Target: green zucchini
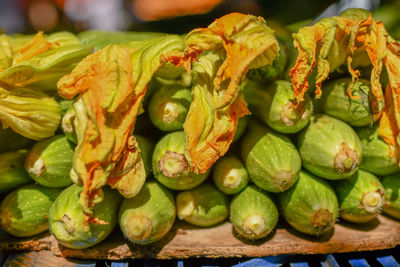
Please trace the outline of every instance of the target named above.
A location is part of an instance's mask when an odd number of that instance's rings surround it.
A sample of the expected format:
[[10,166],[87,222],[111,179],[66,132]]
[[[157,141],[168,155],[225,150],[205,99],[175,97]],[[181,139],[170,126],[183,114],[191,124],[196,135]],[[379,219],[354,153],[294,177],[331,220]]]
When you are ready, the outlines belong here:
[[[384,109],[385,104],[383,98],[381,101],[377,101],[371,90],[371,85],[369,81],[364,79],[360,79],[353,84],[351,77],[336,79],[323,84],[323,91],[320,102],[320,106],[323,112],[339,119],[351,125],[352,126],[359,127],[371,125],[378,120]],[[352,96],[348,95],[350,91]]]
[[308,125],[313,109],[313,105],[310,96],[306,94],[303,101],[299,103],[293,98],[293,91],[291,82],[278,80],[270,84],[261,84],[253,82],[248,82],[243,91],[250,110],[256,117],[274,130],[283,133],[294,133],[298,132]]
[[212,226],[222,222],[228,217],[229,211],[229,202],[227,196],[225,195],[210,184],[205,183],[193,189],[188,191],[179,192],[176,197],[177,214],[179,219],[183,220],[195,226],[206,227]]
[[298,137],[298,146],[304,168],[316,175],[323,178],[335,180],[347,178],[354,174],[359,167],[362,157],[362,144],[354,130],[347,124],[339,120],[327,115],[318,114],[312,117],[307,128],[302,131]]
[[74,150],[64,135],[59,135],[37,142],[29,151],[29,152],[25,162],[25,167],[31,178],[41,185],[48,187],[65,187],[71,184],[70,172],[72,167],[72,161]]
[[291,226],[300,232],[311,235],[319,236],[330,232],[333,228],[339,213],[337,198],[333,189],[327,182],[312,175],[306,172],[302,171],[299,176],[299,178],[294,186],[288,190],[278,195],[279,203],[279,207],[282,215]]
[[50,209],[49,214],[49,218],[50,230],[60,244],[69,248],[76,249],[81,249],[90,247],[104,240],[112,231],[117,223],[117,216],[118,210],[122,197],[117,191],[107,187],[102,187],[104,200],[93,207],[93,213],[91,216],[97,220],[97,222],[88,222],[85,226],[85,215],[80,202],[80,195],[84,188],[74,184],[64,190],[56,199]]
[[358,128],[357,133],[361,141],[362,145],[362,160],[360,168],[370,172],[376,175],[382,176],[400,172],[400,168],[398,164],[400,157],[400,152],[398,148],[394,146],[388,144],[378,135],[378,131],[379,125],[377,124],[372,127],[366,127]]
[[56,198],[61,193],[62,189],[58,188],[49,188],[34,184],[28,184],[17,189],[6,196],[2,202],[0,208],[0,228],[10,234],[19,237],[30,237],[39,234],[48,230],[49,226],[48,218],[49,210]]
[[362,223],[371,221],[381,213],[384,202],[384,188],[377,177],[370,173],[359,169],[354,175],[347,179],[341,180],[334,184],[334,187],[339,201],[340,217],[348,221],[358,223]]
[[232,199],[230,207],[230,218],[233,225],[237,232],[242,236],[248,239],[259,239],[267,236],[276,226],[278,219],[278,211],[271,197],[268,193],[253,185],[249,185]]
[[186,190],[191,189],[199,185],[206,179],[210,172],[209,170],[204,174],[196,174],[190,171],[189,163],[185,155],[185,141],[186,135],[182,130],[177,132],[173,132],[166,135],[156,144],[152,159],[152,164],[154,176],[158,181],[169,189],[178,190]]
[[0,193],[2,194],[7,193],[11,191],[20,186],[33,182],[29,175],[25,170],[24,165],[25,159],[28,153],[28,150],[19,150],[12,152],[8,152],[0,154]]
[[165,85],[154,92],[150,100],[148,109],[150,118],[153,124],[159,129],[163,131],[172,131],[183,130],[183,124],[185,120],[187,114],[192,100],[191,89],[180,86],[174,85],[169,86]]
[[119,223],[121,230],[126,238],[132,242],[144,245],[146,245],[157,241],[167,234],[172,227],[176,216],[176,209],[173,194],[167,189],[155,181],[147,181],[139,193],[139,194],[132,198],[123,200],[119,212]]
[[230,195],[238,193],[246,187],[248,183],[248,173],[244,165],[240,159],[234,155],[230,154],[223,157],[218,160],[213,169],[213,175],[214,182],[217,188],[224,193]]
[[249,124],[249,128],[242,140],[241,149],[241,155],[251,180],[258,186],[263,189],[270,192],[281,192],[287,190],[295,183],[301,168],[301,160],[297,150],[288,137],[273,131],[264,126],[259,123],[253,121]]
[[386,176],[381,179],[384,188],[385,194],[385,198],[386,202],[383,208],[384,213],[389,215],[398,220],[400,220],[400,174],[391,174],[393,175]]

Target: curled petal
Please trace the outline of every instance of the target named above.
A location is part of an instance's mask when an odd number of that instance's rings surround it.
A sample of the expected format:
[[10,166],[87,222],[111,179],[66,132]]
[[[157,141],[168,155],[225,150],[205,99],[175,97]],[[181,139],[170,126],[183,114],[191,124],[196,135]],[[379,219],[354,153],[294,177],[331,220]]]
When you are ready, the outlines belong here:
[[267,26],[262,18],[238,13],[232,13],[218,19],[207,27],[194,30],[188,34],[185,40],[185,51],[169,55],[164,59],[178,66],[184,65],[189,72],[193,62],[193,100],[184,125],[186,136],[186,148],[191,160],[193,171],[197,173],[205,173],[220,157],[226,153],[233,139],[239,117],[243,116],[249,113],[242,96],[240,87],[248,70],[271,64],[279,52],[278,42],[273,35],[273,30]]
[[[400,110],[400,44],[392,39],[385,29],[381,21],[375,21],[370,12],[360,9],[348,9],[339,16],[323,19],[313,25],[301,29],[294,37],[294,43],[299,53],[295,65],[290,72],[292,79],[294,95],[300,102],[309,86],[307,80],[308,76],[317,65],[316,92],[317,97],[321,94],[321,83],[328,78],[329,74],[342,65],[347,65],[348,72],[352,75],[353,83],[359,79],[360,73],[357,67],[371,66],[372,70],[370,78],[372,92],[377,102],[382,101],[384,96],[380,79],[382,72],[385,68],[389,78],[389,83],[385,92],[385,98],[386,106],[380,121],[379,134],[390,146],[399,146]],[[349,87],[349,96],[355,99]]]
[[[141,187],[134,180],[146,176],[137,143],[132,138],[133,126],[148,84],[155,72],[164,64],[162,57],[169,53],[183,50],[183,40],[178,36],[172,35],[138,42],[127,43],[123,45],[110,45],[87,57],[75,67],[71,74],[64,76],[58,83],[58,93],[65,98],[72,98],[79,93],[79,95],[74,105],[75,112],[80,125],[76,125],[78,146],[75,151],[73,161],[73,171],[84,186],[80,199],[83,208],[88,217],[86,221],[90,221],[91,207],[102,200],[102,193],[101,188],[108,183],[119,190],[123,194],[130,197]],[[136,189],[129,186],[137,184]]]
[[58,127],[61,117],[61,109],[58,103],[52,98],[41,92],[26,88],[18,88],[11,91],[6,90],[0,86],[0,120],[4,128],[11,127],[16,132],[28,138],[35,140],[39,140],[53,136]]

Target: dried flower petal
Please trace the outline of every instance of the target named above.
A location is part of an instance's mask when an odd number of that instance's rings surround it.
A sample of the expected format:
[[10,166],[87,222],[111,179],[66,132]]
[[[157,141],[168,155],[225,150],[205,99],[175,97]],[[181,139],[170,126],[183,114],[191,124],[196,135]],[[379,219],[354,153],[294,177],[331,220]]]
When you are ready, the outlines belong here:
[[[348,72],[352,75],[353,83],[359,79],[360,71],[356,67],[372,66],[371,79],[371,89],[377,101],[382,100],[384,96],[380,79],[381,74],[384,66],[388,74],[389,83],[386,89],[386,106],[380,121],[379,134],[387,143],[395,146],[399,146],[400,110],[400,44],[390,37],[381,21],[375,21],[370,12],[360,9],[348,9],[339,16],[323,19],[311,26],[302,28],[298,33],[293,35],[294,39],[294,44],[298,51],[297,62],[290,72],[292,79],[294,95],[300,102],[309,86],[307,79],[313,68],[317,67],[316,89],[315,93],[317,97],[321,94],[321,83],[328,78],[329,74],[342,65],[347,65]],[[355,98],[348,89],[349,97]]]
[[[199,60],[199,65],[195,71],[194,96],[184,127],[187,136],[186,143],[186,148],[190,157],[193,171],[197,173],[205,173],[220,157],[226,153],[232,141],[237,126],[237,122],[239,118],[249,113],[241,94],[240,86],[249,68],[255,68],[272,63],[279,52],[279,47],[277,41],[273,35],[273,30],[268,27],[262,18],[236,13],[232,13],[218,19],[207,28],[196,29],[189,33],[185,40],[185,51],[171,55],[166,60],[178,66],[183,65],[190,72],[192,62]],[[208,51],[213,51],[210,55],[206,55],[201,59],[201,54]]]

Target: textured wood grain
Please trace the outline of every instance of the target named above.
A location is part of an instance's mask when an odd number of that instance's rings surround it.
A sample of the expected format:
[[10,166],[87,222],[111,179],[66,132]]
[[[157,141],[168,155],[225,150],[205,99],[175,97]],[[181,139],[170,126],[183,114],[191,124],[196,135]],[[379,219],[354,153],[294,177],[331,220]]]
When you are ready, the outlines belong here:
[[37,266],[44,267],[54,267],[58,266],[67,267],[95,267],[96,263],[95,261],[90,261],[74,260],[68,259],[61,257],[56,257],[49,251],[43,250],[45,251],[22,253],[10,254],[7,258],[2,267],[6,267],[23,266],[27,267],[31,266],[33,267]]
[[400,222],[388,218],[380,215],[375,221],[365,225],[358,225],[342,223],[336,225],[334,232],[327,236],[316,238],[304,235],[294,230],[284,223],[280,223],[275,231],[268,237],[257,242],[248,241],[238,238],[233,231],[230,223],[225,223],[213,228],[205,229],[195,228],[183,223],[177,223],[172,230],[164,239],[150,246],[138,246],[126,242],[118,230],[112,233],[110,237],[99,245],[88,249],[80,250],[69,249],[62,246],[48,233],[34,238],[22,240],[10,238],[0,243],[0,250],[7,251],[42,250],[50,250],[57,256],[85,259],[104,259],[117,260],[129,258],[155,258],[164,259],[173,258],[206,257],[214,258],[221,257],[256,257],[281,254],[308,254],[346,252],[385,249],[400,245]]

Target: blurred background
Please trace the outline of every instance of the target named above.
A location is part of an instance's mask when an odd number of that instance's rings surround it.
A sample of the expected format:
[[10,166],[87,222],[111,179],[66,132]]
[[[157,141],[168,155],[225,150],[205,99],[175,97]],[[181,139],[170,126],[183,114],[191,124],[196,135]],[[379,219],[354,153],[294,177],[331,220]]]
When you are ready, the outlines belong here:
[[322,17],[336,15],[349,7],[359,7],[373,11],[377,18],[383,20],[386,27],[393,36],[400,39],[400,0],[343,0],[339,1],[329,0],[199,0],[0,0],[0,29],[6,33],[32,33],[42,30],[46,32],[52,32],[64,30],[78,32],[89,29],[96,29],[108,31],[152,31],[172,33],[185,33],[196,27],[205,27],[216,18],[231,12],[239,12],[263,16],[267,19],[273,20],[283,24],[294,30],[301,26],[307,25]]

